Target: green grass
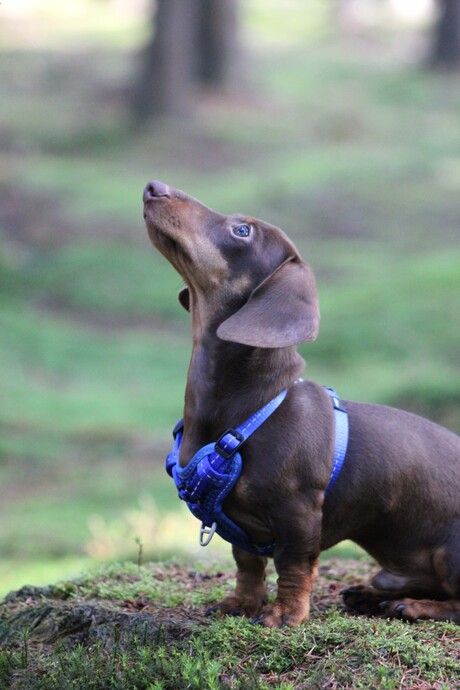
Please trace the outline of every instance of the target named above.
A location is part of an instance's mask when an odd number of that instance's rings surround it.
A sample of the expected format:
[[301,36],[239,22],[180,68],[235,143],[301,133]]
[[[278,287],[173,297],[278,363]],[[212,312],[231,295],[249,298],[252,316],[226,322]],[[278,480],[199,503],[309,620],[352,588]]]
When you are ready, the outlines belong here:
[[114,432],[135,431],[137,426],[158,431],[171,424],[179,411],[173,401],[180,400],[190,348],[185,339],[159,331],[118,333],[116,337],[55,317],[46,319],[47,327],[43,329],[44,315],[27,306],[19,310],[12,304],[3,307],[0,318],[0,338],[2,377],[6,399],[2,409],[1,420],[5,425],[19,423],[23,428],[47,426],[51,432],[82,433]]
[[[3,605],[0,616],[0,678],[6,688],[13,679],[23,688],[59,689],[64,688],[131,688],[147,689],[206,688],[220,690],[224,688],[280,689],[335,687],[392,690],[403,687],[434,687],[446,690],[457,686],[460,676],[457,627],[447,623],[420,622],[412,626],[404,622],[350,616],[342,611],[337,591],[335,564],[323,570],[317,588],[329,597],[327,607],[313,612],[309,621],[294,629],[269,630],[238,618],[204,618],[206,609],[221,599],[234,584],[214,566],[192,570],[184,566],[160,563],[138,567],[134,564],[100,569],[71,582],[63,582],[44,590],[27,589]],[[362,567],[350,561],[350,578],[357,577]],[[274,591],[273,572],[269,577],[269,590]]]
[[83,312],[96,312],[110,315],[121,314],[127,319],[137,317],[171,316],[171,299],[183,284],[181,279],[156,251],[150,250],[145,232],[145,246],[101,241],[83,241],[47,255],[36,257],[25,267],[27,271],[26,286],[28,292],[36,301],[45,300],[66,310],[79,310]]

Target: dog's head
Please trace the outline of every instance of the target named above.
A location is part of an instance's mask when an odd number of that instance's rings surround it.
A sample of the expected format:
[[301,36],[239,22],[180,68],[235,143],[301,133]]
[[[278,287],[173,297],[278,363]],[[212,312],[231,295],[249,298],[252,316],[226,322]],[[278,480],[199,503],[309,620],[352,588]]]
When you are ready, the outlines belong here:
[[180,304],[191,312],[197,329],[214,328],[221,339],[257,347],[275,348],[289,346],[316,339],[319,325],[319,311],[316,285],[312,270],[301,258],[295,246],[281,230],[260,220],[238,215],[222,215],[208,208],[193,198],[158,181],[152,181],[144,189],[144,216],[151,241],[181,275],[187,286],[179,294]]

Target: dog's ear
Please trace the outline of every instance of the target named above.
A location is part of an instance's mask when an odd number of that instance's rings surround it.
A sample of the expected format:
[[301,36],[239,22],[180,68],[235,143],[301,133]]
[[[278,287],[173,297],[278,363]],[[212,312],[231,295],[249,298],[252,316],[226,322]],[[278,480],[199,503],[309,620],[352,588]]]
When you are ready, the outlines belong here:
[[218,327],[217,334],[221,339],[257,347],[276,348],[299,344],[316,338],[319,326],[319,308],[316,284],[312,269],[296,256],[286,261],[254,290],[245,304]]
[[188,287],[184,287],[179,291],[178,296],[178,300],[181,305],[186,311],[190,312],[190,295]]

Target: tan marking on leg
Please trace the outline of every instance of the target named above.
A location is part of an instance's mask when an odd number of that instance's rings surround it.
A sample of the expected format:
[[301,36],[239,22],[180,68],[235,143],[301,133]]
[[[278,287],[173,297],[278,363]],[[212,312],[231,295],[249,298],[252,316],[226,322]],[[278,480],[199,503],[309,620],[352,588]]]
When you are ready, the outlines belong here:
[[277,596],[272,606],[268,606],[264,608],[260,617],[260,622],[267,627],[294,627],[308,619],[310,608],[310,598],[318,570],[318,559],[313,565],[310,572],[306,573],[303,566],[292,566],[278,578],[278,589]]

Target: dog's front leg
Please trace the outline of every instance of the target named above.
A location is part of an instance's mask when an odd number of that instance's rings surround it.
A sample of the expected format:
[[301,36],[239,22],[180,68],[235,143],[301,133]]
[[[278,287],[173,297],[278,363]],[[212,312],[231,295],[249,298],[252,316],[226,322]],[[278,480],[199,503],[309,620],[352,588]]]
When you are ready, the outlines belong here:
[[310,596],[317,574],[320,549],[321,521],[321,511],[317,509],[305,511],[303,507],[297,512],[289,506],[289,519],[285,515],[277,535],[274,556],[274,561],[278,577],[277,583],[278,587],[276,599],[271,605],[265,607],[262,611],[256,622],[269,627],[296,626],[308,618],[310,607]]
[[275,566],[278,573],[278,589],[276,598],[272,605],[265,607],[256,621],[257,622],[268,627],[293,627],[305,621],[309,617],[311,591],[317,575],[318,555],[300,558],[289,558],[285,549],[282,553],[275,557]]
[[210,610],[217,610],[224,614],[233,615],[242,615],[253,618],[259,614],[263,606],[267,600],[267,596],[265,580],[265,571],[267,559],[262,557],[251,554],[239,548],[234,546],[233,553],[237,566],[237,582],[235,592],[227,597],[217,606]]

